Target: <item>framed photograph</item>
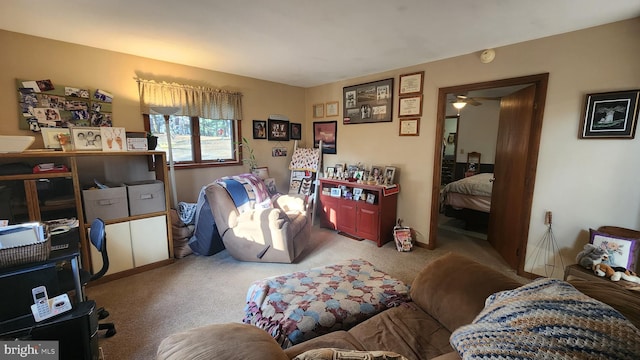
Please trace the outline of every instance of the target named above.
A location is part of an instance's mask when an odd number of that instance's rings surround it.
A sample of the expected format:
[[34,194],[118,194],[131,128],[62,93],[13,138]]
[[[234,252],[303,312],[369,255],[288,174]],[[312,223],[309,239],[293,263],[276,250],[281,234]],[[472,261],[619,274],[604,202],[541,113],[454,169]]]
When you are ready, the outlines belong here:
[[268,141],[289,141],[289,121],[282,120],[268,119]]
[[370,176],[375,180],[378,182],[382,183],[383,178],[382,173],[383,175],[383,167],[381,166],[375,166],[375,165],[371,167]]
[[72,142],[74,145],[75,150],[102,150],[102,142],[101,127],[71,127]]
[[253,139],[266,139],[267,137],[266,129],[267,127],[267,122],[263,120],[253,120]]
[[286,157],[287,155],[287,148],[285,147],[274,147],[272,150],[272,157]]
[[392,122],[393,109],[393,78],[351,86],[343,88],[343,124],[373,123],[380,122]]
[[314,104],[312,108],[313,112],[313,118],[323,118],[324,116],[324,104]]
[[59,128],[41,127],[41,133],[42,137],[45,148],[50,149],[61,149],[62,147],[60,140],[60,134],[70,136],[70,128]]
[[590,94],[586,95],[582,119],[580,138],[586,139],[591,138],[607,138],[634,139],[638,117],[638,105],[640,89],[633,90]]
[[327,167],[325,171],[325,176],[328,178],[333,178],[334,176],[334,167]]
[[398,117],[413,117],[422,115],[422,101],[423,95],[416,95],[412,96],[401,97],[399,100],[399,108]]
[[361,188],[354,188],[353,191],[353,199],[356,200],[360,200],[363,192],[363,189]]
[[302,132],[301,128],[302,124],[300,123],[290,123],[290,139],[295,140],[301,140],[302,136]]
[[372,193],[367,193],[366,199],[366,203],[371,204],[375,204],[376,199],[376,195]]
[[339,188],[331,188],[331,196],[334,197],[340,197],[341,195],[341,189]]
[[277,190],[275,178],[266,178],[268,179],[264,179],[264,182],[270,195],[274,195],[277,194]]
[[418,136],[419,132],[420,118],[401,118],[399,121],[399,136]]
[[322,140],[322,154],[337,154],[337,121],[325,121],[323,122],[313,122],[314,134],[314,148],[318,148],[320,140]]
[[386,166],[384,172],[384,180],[383,184],[386,185],[391,185],[395,184],[395,177],[396,167]]
[[400,75],[399,80],[399,96],[414,94],[422,94],[423,90],[424,75],[424,71],[419,72]]
[[269,172],[268,167],[258,167],[253,170],[253,174],[263,180],[269,178]]
[[102,149],[104,151],[127,151],[126,142],[126,129],[122,127],[101,127]]
[[590,229],[590,243],[601,249],[606,251],[608,258],[605,263],[611,266],[622,267],[634,271],[638,271],[637,265],[638,255],[638,247],[640,244],[640,240],[613,235],[592,229]]
[[339,102],[337,101],[333,101],[335,102],[327,102],[326,105],[326,115],[327,117],[338,116],[339,114],[339,109],[338,111],[339,106]]

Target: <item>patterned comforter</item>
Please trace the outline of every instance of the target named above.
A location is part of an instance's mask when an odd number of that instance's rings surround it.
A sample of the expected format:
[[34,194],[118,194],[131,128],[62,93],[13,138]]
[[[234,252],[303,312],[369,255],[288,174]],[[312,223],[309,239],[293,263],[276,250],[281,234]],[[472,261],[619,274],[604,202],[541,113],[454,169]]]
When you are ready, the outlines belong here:
[[463,359],[636,359],[640,359],[640,331],[617,311],[611,307],[580,292],[564,281],[542,278],[516,289],[493,294],[487,299],[485,308],[471,324],[459,328],[451,335],[450,342]]
[[402,282],[377,269],[366,260],[348,260],[337,264],[265,279],[255,283],[249,288],[243,322],[257,326],[267,331],[285,348],[317,336],[336,330],[347,329],[387,308],[399,305],[409,300],[408,292],[409,288]]

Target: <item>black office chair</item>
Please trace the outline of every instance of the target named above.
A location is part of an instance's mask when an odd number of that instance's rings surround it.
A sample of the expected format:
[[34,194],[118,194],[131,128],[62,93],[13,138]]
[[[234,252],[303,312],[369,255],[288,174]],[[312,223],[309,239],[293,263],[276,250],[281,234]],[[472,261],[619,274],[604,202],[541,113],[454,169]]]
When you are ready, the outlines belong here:
[[[107,250],[105,227],[104,220],[97,218],[92,221],[89,235],[91,243],[101,253],[102,259],[102,268],[96,273],[92,275],[91,273],[84,269],[80,269],[80,279],[83,289],[89,282],[94,281],[102,277],[108,271],[109,265],[109,260]],[[62,289],[67,290],[74,289],[73,275],[71,271],[64,270],[59,277]],[[116,334],[115,324],[111,323],[99,323],[98,330],[107,330],[104,337],[110,337]],[[100,320],[109,316],[109,312],[102,308],[95,310]]]

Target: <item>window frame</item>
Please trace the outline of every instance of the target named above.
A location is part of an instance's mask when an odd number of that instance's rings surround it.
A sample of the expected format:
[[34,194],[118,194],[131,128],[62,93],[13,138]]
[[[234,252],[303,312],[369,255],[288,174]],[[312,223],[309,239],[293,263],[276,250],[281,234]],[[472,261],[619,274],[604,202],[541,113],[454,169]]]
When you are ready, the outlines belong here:
[[[226,160],[202,160],[200,137],[200,118],[196,116],[190,116],[192,151],[193,161],[183,162],[174,162],[175,169],[185,169],[204,168],[215,167],[234,166],[243,165],[243,160],[242,147],[239,145],[242,138],[241,127],[241,120],[231,120],[233,124],[232,128],[234,149],[234,154],[238,154],[235,159]],[[150,132],[150,118],[149,114],[143,114],[145,134]],[[170,162],[168,158],[169,154],[167,152],[167,163]]]

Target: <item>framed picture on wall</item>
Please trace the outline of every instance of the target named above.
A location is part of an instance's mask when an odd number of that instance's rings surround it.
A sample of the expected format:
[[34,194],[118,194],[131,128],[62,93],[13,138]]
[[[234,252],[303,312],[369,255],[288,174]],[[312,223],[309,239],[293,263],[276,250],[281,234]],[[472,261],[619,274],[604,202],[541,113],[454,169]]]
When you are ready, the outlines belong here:
[[399,80],[399,96],[414,94],[421,94],[423,90],[424,71],[419,72],[400,75]]
[[322,140],[322,153],[327,154],[337,154],[337,121],[325,121],[323,122],[313,122],[314,132],[314,148],[318,148],[320,140]]
[[253,120],[253,138],[256,139],[266,139],[267,137],[266,132],[267,122],[262,120]]
[[295,140],[301,140],[302,136],[302,132],[301,128],[302,124],[300,123],[290,123],[290,139]]
[[269,119],[268,122],[268,140],[273,141],[289,141],[289,121]]
[[338,100],[333,102],[327,102],[326,105],[326,116],[329,117],[338,116],[339,114],[338,110],[339,104]]
[[343,124],[373,123],[380,122],[392,122],[393,92],[393,78],[383,80],[356,85],[345,87],[343,89]]
[[585,96],[584,108],[581,121],[581,132],[578,137],[585,139],[594,138],[607,138],[634,139],[638,118],[640,89],[633,90],[588,94]]

